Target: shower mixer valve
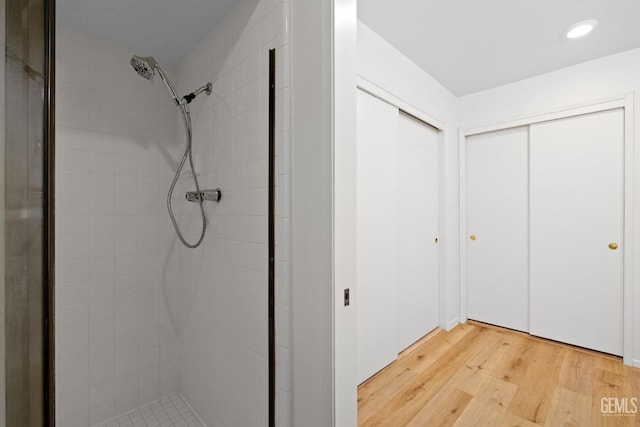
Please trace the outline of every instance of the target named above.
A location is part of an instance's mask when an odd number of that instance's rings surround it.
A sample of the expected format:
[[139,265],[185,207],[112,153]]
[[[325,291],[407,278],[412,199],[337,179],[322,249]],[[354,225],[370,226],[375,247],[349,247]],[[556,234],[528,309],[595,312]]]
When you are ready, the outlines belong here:
[[186,193],[186,200],[190,202],[199,202],[200,200],[205,201],[211,201],[220,202],[222,197],[222,193],[220,187],[215,189],[211,189],[201,190],[199,194],[195,191],[190,191]]

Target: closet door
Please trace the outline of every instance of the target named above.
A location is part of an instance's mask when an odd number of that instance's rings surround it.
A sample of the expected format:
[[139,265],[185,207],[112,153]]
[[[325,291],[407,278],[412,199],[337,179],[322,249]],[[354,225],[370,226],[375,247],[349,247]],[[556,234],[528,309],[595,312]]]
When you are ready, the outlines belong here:
[[398,273],[397,277],[398,291],[398,316],[397,351],[400,352],[438,326],[439,295],[438,274],[438,186],[438,134],[437,130],[400,110],[399,115],[398,154],[397,219],[395,223],[398,227]]
[[468,272],[468,318],[521,331],[528,331],[528,126],[499,131],[467,137],[467,182]]
[[362,382],[396,359],[397,355],[397,255],[397,157],[398,109],[359,89],[357,103],[357,296],[357,347],[358,381]]
[[622,325],[623,185],[624,115],[622,109],[618,109],[532,125],[531,134],[531,334],[617,355],[622,355]]

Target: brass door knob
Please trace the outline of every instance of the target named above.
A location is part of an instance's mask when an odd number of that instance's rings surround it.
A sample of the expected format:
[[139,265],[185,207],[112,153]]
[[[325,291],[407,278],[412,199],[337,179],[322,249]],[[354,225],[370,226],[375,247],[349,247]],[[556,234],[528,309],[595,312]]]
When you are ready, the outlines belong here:
[[612,250],[615,250],[619,247],[617,243],[611,243],[607,246]]
[[475,235],[471,235],[470,238],[470,240],[474,241],[476,240],[476,236]]

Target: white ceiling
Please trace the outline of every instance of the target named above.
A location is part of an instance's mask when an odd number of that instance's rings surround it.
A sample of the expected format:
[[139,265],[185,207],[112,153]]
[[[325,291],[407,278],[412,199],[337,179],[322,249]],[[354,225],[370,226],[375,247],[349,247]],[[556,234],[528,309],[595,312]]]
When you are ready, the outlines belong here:
[[142,56],[153,56],[162,62],[176,64],[182,60],[241,0],[58,0],[57,5],[57,20],[59,25],[126,46]]
[[[640,0],[379,0],[358,0],[358,18],[403,53],[456,95],[460,96],[509,83],[582,62],[640,46]],[[564,38],[564,31],[573,24],[586,19],[597,19],[600,23],[591,34],[582,39],[570,40]]]

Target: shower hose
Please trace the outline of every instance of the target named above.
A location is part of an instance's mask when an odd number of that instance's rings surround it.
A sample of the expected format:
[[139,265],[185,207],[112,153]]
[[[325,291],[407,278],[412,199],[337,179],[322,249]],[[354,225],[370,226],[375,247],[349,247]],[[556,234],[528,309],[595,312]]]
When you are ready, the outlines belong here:
[[[184,122],[186,135],[186,148],[175,174],[167,196],[167,208],[176,233],[182,243],[189,248],[196,248],[202,244],[205,235],[207,223],[203,205],[203,201],[198,180],[194,166],[192,154],[192,129],[190,112],[187,103],[180,104]],[[188,242],[184,237],[176,220],[172,207],[172,195],[183,168],[187,159],[188,159],[197,193],[199,195],[198,200],[199,207],[202,220],[202,230],[199,238],[196,243],[192,244]]]

